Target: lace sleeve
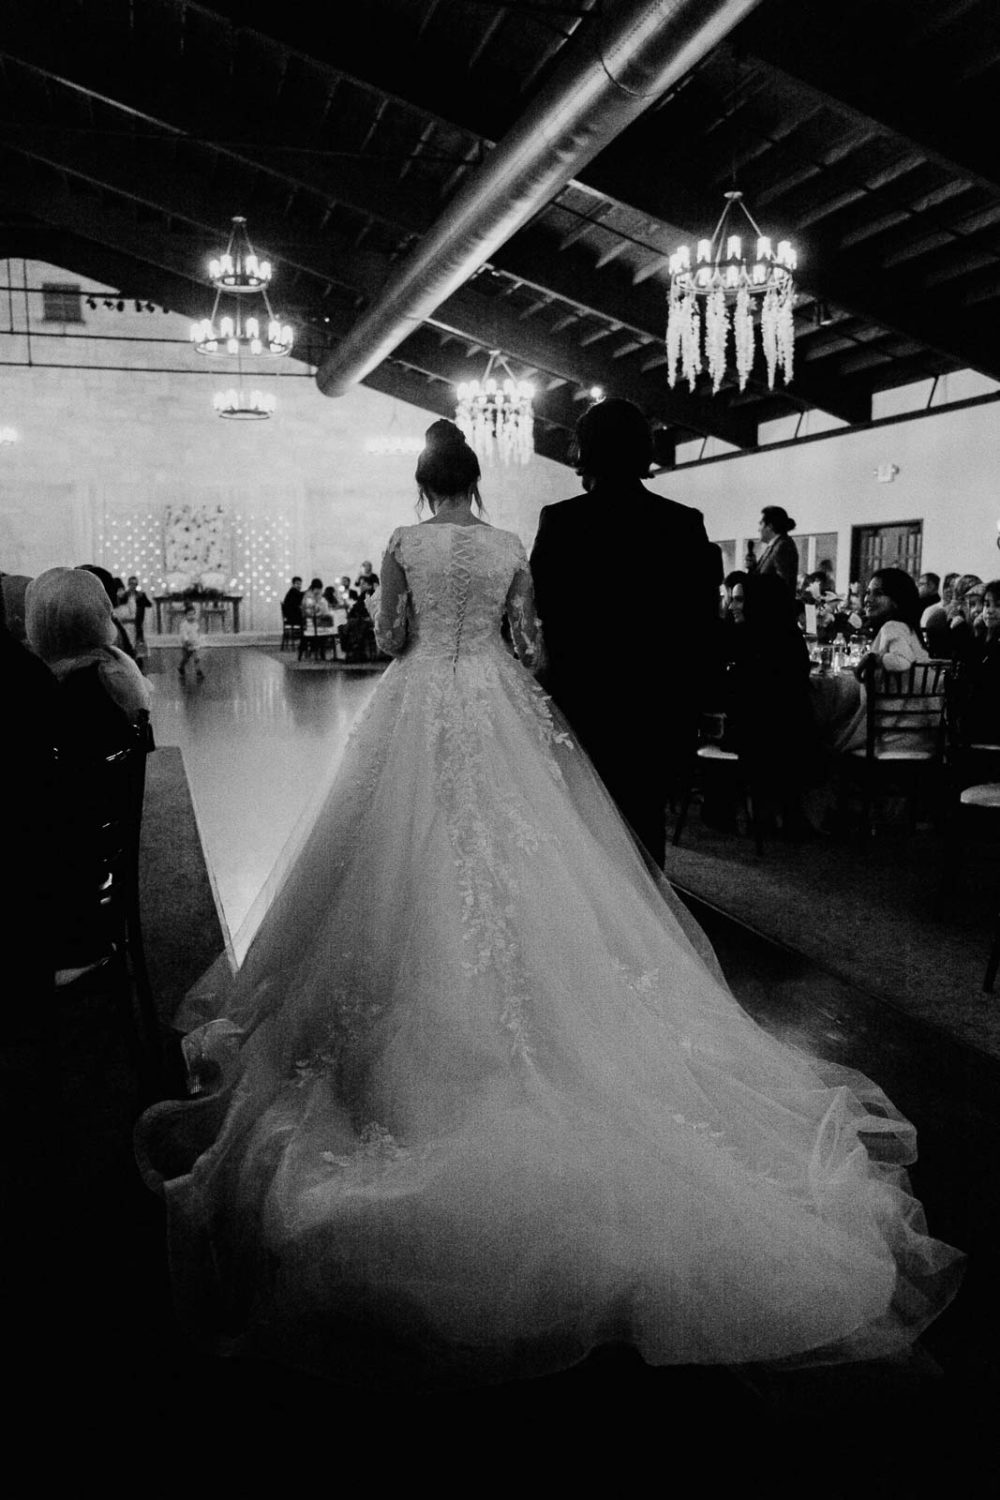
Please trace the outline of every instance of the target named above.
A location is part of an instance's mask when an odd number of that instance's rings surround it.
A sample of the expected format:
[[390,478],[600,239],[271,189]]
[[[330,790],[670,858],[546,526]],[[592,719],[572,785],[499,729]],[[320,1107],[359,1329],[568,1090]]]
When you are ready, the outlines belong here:
[[393,655],[400,655],[407,645],[410,595],[405,571],[397,556],[400,538],[400,529],[392,534],[382,560],[379,588],[367,604],[373,620],[377,645],[382,652]]
[[510,627],[513,644],[518,657],[528,669],[536,673],[543,666],[543,646],[540,623],[535,608],[532,579],[526,556],[521,549],[517,566],[506,597],[505,612]]

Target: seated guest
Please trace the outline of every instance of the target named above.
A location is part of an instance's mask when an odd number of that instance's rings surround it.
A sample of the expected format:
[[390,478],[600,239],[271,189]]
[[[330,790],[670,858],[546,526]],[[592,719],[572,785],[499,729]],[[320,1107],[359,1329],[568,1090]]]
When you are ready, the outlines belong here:
[[960,688],[961,730],[964,739],[973,744],[1000,745],[1000,578],[986,583],[983,590],[983,605],[981,617],[971,626],[970,636],[957,659],[957,671]]
[[918,594],[923,611],[941,602],[940,587],[940,577],[936,573],[925,572],[918,578]]
[[56,985],[68,984],[105,959],[108,951],[100,903],[101,866],[98,833],[107,820],[104,758],[126,747],[132,740],[130,727],[149,711],[150,688],[135,663],[114,645],[114,623],[109,594],[89,570],[58,568],[45,571],[29,585],[26,596],[28,641],[33,651],[47,666],[58,684],[56,742],[58,749],[56,811],[59,857],[54,903],[52,962]]
[[2,590],[2,613],[8,634],[22,644],[26,638],[25,615],[25,592],[31,580],[28,576],[22,575],[4,574],[0,580],[0,590]]
[[726,741],[740,753],[757,800],[779,815],[783,829],[793,836],[802,831],[801,793],[814,768],[815,740],[809,685],[810,665],[808,649],[796,620],[796,602],[781,577],[757,574],[734,586],[742,589],[744,620],[734,637],[739,643],[727,677],[726,714]]
[[308,589],[303,597],[301,606],[303,622],[312,621],[325,611],[326,605],[323,596],[323,583],[321,578],[314,577]]
[[342,601],[345,606],[348,606],[357,599],[358,595],[355,589],[352,588],[349,575],[342,575],[337,581],[339,585]]
[[955,581],[952,601],[947,607],[948,632],[946,648],[942,654],[955,660],[960,658],[971,645],[973,627],[981,612],[983,600],[983,582],[977,575],[963,574]]
[[[124,585],[121,579],[116,580],[106,569],[94,564],[84,564],[77,567],[74,571],[87,572],[98,578],[114,610],[120,604],[120,591],[124,591]],[[131,639],[123,623],[115,617],[114,622],[115,633],[114,642],[116,647],[131,659],[135,660],[135,650]]]
[[282,617],[283,623],[293,626],[302,626],[302,609],[304,594],[302,587],[303,579],[297,575],[291,579],[291,584],[284,597],[281,604]]
[[926,647],[933,658],[943,658],[951,655],[951,646],[948,611],[954,599],[954,587],[960,576],[953,572],[945,575],[941,588],[941,597],[938,603],[924,606],[920,623]]
[[[929,659],[920,634],[920,603],[915,580],[898,568],[885,568],[872,575],[865,594],[866,626],[873,635],[870,645],[855,668],[855,675],[861,680],[873,663],[886,672],[906,672],[912,665]],[[836,749],[846,752],[864,748],[866,743],[866,708],[863,692],[857,711],[838,739]],[[928,730],[916,727],[883,737],[883,742],[899,749],[925,749],[929,741]]]
[[[0,672],[3,680],[6,732],[0,735],[0,785],[4,790],[3,836],[5,865],[12,877],[7,890],[5,910],[10,934],[44,932],[50,929],[54,887],[53,848],[57,846],[58,821],[53,814],[59,708],[59,685],[47,665],[24,644],[23,588],[7,584],[27,585],[32,580],[4,574],[0,608]],[[5,960],[13,996],[23,984],[25,994],[35,995],[52,987],[51,965],[36,942],[10,943]],[[20,632],[6,610],[15,600],[20,599]],[[30,1014],[23,1018],[30,1028],[34,1021]]]
[[150,688],[133,659],[116,646],[115,622],[108,593],[90,569],[51,568],[32,581],[26,592],[26,622],[28,643],[64,688],[63,701],[78,703],[82,712],[69,720],[69,732],[78,751],[102,754],[121,746],[124,728],[150,709]]

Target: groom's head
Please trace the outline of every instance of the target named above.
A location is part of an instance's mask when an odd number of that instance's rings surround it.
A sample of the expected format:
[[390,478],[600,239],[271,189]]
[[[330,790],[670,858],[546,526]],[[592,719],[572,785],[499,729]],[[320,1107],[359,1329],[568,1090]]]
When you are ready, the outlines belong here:
[[576,423],[577,460],[576,471],[587,481],[647,477],[653,456],[653,440],[649,423],[638,407],[626,399],[610,398],[596,403],[583,413]]

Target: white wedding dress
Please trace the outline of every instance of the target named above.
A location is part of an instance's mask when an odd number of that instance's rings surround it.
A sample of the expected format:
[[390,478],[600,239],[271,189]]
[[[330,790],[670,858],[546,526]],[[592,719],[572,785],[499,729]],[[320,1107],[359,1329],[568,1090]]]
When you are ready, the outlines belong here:
[[399,528],[384,561],[376,631],[383,647],[397,654],[350,739],[341,768],[267,894],[268,908],[236,979],[221,964],[188,1002],[186,1051],[196,1080],[214,1057],[224,1068],[221,1092],[151,1110],[139,1131],[140,1162],[166,1192],[176,1299],[191,1324],[219,1350],[266,1355],[346,1379],[377,1380],[394,1370],[435,1379],[490,1379],[567,1366],[605,1340],[629,1340],[650,1363],[816,1362],[888,1355],[909,1343],[954,1293],[962,1256],[929,1236],[902,1167],[915,1157],[915,1131],[871,1081],[789,1050],[755,1024],[732,998],[705,937],[641,854],[566,724],[500,635],[506,613],[518,654],[530,660],[536,635],[526,554],[515,535],[486,526],[433,523]]

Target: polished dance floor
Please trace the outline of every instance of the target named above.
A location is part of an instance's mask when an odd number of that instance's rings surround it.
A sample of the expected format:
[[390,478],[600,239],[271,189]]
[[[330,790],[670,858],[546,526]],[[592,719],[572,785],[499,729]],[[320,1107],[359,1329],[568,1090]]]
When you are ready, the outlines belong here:
[[[491,1457],[481,1448],[470,1469],[457,1460],[471,1440],[502,1452],[501,1469],[521,1485],[544,1454],[546,1478],[649,1479],[652,1464],[662,1485],[695,1462],[710,1493],[713,1471],[752,1482],[777,1482],[792,1447],[811,1455],[794,1493],[847,1494],[830,1476],[847,1472],[852,1495],[878,1474],[888,1495],[897,1469],[947,1459],[952,1487],[992,1435],[997,1401],[1000,1282],[994,1223],[1000,1196],[1000,1065],[832,976],[821,965],[755,934],[715,909],[690,902],[714,943],[736,998],[768,1029],[872,1075],[917,1125],[921,1156],[912,1176],[933,1233],[968,1252],[968,1273],[956,1301],[926,1335],[918,1356],[903,1367],[867,1366],[795,1374],[649,1369],[630,1350],[605,1350],[560,1376],[450,1395],[358,1393],[243,1361],[222,1361],[191,1348],[174,1324],[169,1301],[160,1204],[133,1180],[126,1133],[117,1158],[121,1181],[103,1188],[103,1228],[75,1293],[75,1328],[43,1368],[48,1372],[70,1357],[118,1370],[113,1389],[76,1381],[73,1398],[133,1424],[152,1421],[156,1441],[198,1442],[198,1454],[257,1441],[279,1453],[293,1432],[304,1469],[290,1456],[287,1479],[303,1478],[322,1449],[337,1472],[348,1450],[370,1467],[405,1455],[379,1450],[401,1426],[420,1444],[417,1472],[481,1489]],[[337,764],[350,729],[377,684],[378,674],[303,674],[250,647],[206,650],[204,682],[180,681],[170,652],[156,652],[151,662],[156,743],[181,747],[219,913],[239,952],[247,942],[246,917],[285,840]]]

